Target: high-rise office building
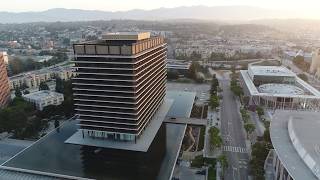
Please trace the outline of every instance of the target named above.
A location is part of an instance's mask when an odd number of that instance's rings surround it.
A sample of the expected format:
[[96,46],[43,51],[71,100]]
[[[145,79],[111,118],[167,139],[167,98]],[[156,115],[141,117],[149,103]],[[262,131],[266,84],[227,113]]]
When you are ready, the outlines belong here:
[[77,77],[74,78],[73,85],[76,115],[77,113],[81,132],[90,136],[125,141],[136,141],[143,133],[161,105],[164,100],[165,93],[166,73],[166,44],[162,37],[153,37],[147,32],[140,33],[132,32],[127,33],[110,33],[103,35],[101,40],[86,42],[78,44],[74,44],[75,62]]
[[6,67],[5,57],[3,53],[0,53],[0,107],[2,107],[6,105],[10,96],[10,91],[8,77]]

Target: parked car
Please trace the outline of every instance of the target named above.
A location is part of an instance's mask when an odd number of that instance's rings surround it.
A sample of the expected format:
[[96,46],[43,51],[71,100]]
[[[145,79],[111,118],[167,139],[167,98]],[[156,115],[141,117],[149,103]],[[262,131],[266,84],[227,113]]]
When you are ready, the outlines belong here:
[[196,174],[201,175],[206,175],[206,170],[200,170],[202,171],[197,171]]

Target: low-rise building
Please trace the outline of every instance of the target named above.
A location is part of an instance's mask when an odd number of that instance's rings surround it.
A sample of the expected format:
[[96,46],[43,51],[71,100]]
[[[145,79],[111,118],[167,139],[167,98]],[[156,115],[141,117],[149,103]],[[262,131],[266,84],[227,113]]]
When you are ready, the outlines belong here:
[[42,90],[44,91],[40,91],[25,95],[22,97],[27,101],[33,103],[38,110],[43,110],[44,107],[51,105],[60,105],[64,100],[64,95],[60,93],[50,91],[46,90]]
[[320,179],[320,163],[319,152],[320,154],[319,137],[320,121],[318,112],[298,111],[289,111],[277,110],[274,115],[270,127],[270,136],[274,148],[269,153],[265,162],[264,168],[266,173],[266,180],[313,180]]
[[180,74],[184,75],[188,74],[191,66],[191,62],[184,60],[168,59],[167,58],[167,63],[166,67],[168,71],[175,71],[179,73]]
[[63,80],[68,80],[75,76],[75,74],[74,70],[70,67],[66,66],[67,67],[55,67],[47,69],[43,69],[26,73],[17,75],[12,77],[10,77],[10,88],[12,89],[19,88],[25,86],[29,88],[38,88],[41,82],[49,81],[57,77],[61,78]]
[[56,67],[52,69],[52,71],[55,77],[58,77],[63,80],[68,80],[72,78],[73,77],[75,77],[75,72],[73,68],[67,66],[65,67]]
[[264,106],[268,108],[275,109],[311,109],[315,110],[320,108],[320,92],[309,84],[301,79],[294,73],[285,67],[281,66],[249,66],[247,70],[240,70],[240,84],[244,91],[245,96],[249,97],[249,105],[259,105]]

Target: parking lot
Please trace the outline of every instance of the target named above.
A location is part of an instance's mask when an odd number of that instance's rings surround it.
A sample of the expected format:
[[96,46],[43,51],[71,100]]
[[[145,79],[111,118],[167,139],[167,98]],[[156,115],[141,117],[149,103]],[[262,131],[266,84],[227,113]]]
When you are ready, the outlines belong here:
[[183,83],[176,83],[168,82],[167,85],[167,90],[172,91],[183,91],[196,92],[196,96],[197,98],[196,103],[197,103],[201,104],[206,102],[209,99],[210,95],[209,90],[210,92],[210,85],[208,84],[201,84]]

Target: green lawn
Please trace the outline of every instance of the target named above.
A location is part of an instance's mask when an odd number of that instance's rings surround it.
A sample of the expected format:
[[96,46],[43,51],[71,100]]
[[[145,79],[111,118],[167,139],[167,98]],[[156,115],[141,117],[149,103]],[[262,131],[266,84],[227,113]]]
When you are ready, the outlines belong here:
[[202,156],[198,156],[192,161],[191,166],[192,167],[197,168],[201,168],[202,166],[207,165],[209,166],[208,175],[208,180],[215,180],[216,178],[216,169],[215,167],[216,163],[216,159],[212,158],[205,158]]
[[205,128],[203,125],[200,129],[200,135],[198,145],[198,151],[202,150],[204,147],[205,132]]

